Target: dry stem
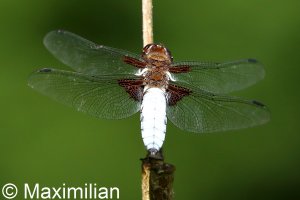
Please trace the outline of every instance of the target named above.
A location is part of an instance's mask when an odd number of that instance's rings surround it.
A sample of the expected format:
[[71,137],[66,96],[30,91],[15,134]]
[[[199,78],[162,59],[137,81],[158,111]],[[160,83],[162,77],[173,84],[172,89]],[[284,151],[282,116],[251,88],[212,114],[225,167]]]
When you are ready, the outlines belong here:
[[153,19],[152,10],[153,6],[152,4],[152,0],[142,0],[142,6],[143,24],[143,45],[145,46],[148,44],[153,43]]
[[175,166],[172,165],[164,162],[163,160],[154,158],[148,156],[144,159],[142,159],[142,200],[172,200],[174,192],[173,191],[173,184],[174,178]]

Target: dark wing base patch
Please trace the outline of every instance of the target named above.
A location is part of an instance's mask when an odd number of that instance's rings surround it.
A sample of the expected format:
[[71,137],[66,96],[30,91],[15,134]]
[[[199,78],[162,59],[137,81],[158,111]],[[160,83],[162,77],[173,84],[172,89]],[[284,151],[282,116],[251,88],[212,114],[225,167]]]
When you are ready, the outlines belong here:
[[135,100],[137,101],[141,101],[143,97],[143,80],[125,79],[120,79],[122,80],[118,80],[119,85],[123,87],[130,96],[131,97]]
[[190,95],[192,91],[186,88],[171,84],[169,84],[167,91],[167,95],[168,105],[172,106],[174,105],[184,97]]
[[127,64],[131,65],[138,68],[144,68],[146,67],[146,63],[132,57],[128,56],[124,56],[123,59],[123,61]]
[[169,67],[169,72],[174,73],[186,73],[191,71],[191,67],[187,65],[179,65],[175,67],[173,66],[174,67]]

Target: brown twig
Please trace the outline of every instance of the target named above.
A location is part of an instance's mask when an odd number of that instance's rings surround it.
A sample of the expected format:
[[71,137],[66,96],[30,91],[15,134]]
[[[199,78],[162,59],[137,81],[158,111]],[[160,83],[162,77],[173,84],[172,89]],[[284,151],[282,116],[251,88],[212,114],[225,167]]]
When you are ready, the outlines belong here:
[[152,10],[153,6],[152,4],[152,0],[142,0],[142,6],[143,24],[143,45],[145,46],[148,44],[153,43],[153,19]]
[[142,160],[142,200],[172,200],[174,192],[173,191],[173,184],[175,168],[173,165],[164,162],[164,160],[159,160],[161,159],[153,158],[148,156]]

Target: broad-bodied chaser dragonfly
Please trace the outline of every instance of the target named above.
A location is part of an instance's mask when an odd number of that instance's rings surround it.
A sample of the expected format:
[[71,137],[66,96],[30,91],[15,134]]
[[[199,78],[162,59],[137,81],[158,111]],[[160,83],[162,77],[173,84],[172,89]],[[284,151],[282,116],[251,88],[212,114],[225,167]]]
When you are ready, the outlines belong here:
[[244,128],[266,123],[270,117],[267,107],[263,104],[255,100],[246,100],[236,97],[225,96],[225,94],[248,87],[264,78],[264,70],[261,64],[254,59],[245,59],[236,61],[219,63],[215,62],[198,62],[194,61],[180,62],[173,62],[173,58],[169,50],[162,45],[156,44],[149,44],[144,47],[141,56],[122,50],[96,44],[70,32],[64,31],[54,31],[47,34],[44,40],[45,47],[58,59],[67,66],[71,67],[74,71],[69,71],[47,68],[41,69],[31,74],[29,78],[29,85],[38,91],[53,98],[58,101],[74,107],[78,110],[99,118],[110,119],[120,119],[128,117],[140,111],[141,126],[143,142],[149,152],[154,155],[161,149],[165,138],[167,118],[175,125],[183,130],[197,133],[223,131]]

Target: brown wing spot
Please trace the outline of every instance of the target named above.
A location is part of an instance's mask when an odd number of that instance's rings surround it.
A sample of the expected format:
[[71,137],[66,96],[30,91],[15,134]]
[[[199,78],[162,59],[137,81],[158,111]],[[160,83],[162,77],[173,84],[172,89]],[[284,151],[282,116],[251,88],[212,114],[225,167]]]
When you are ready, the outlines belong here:
[[191,67],[187,65],[177,65],[179,66],[174,67],[176,66],[173,67],[169,67],[169,72],[174,73],[186,73],[191,71]]
[[137,101],[141,101],[143,96],[143,80],[125,79],[120,79],[122,80],[118,80],[119,85],[123,87],[125,90],[130,96],[132,98]]
[[168,85],[167,93],[168,99],[168,103],[170,106],[175,105],[176,105],[177,102],[181,100],[184,96],[189,96],[192,91],[186,88],[171,84]]
[[261,107],[265,107],[266,106],[262,103],[258,101],[254,100],[252,100],[252,103],[256,105]]
[[46,73],[51,72],[52,72],[52,69],[48,68],[42,68],[44,69],[39,69],[38,72]]
[[124,56],[123,59],[124,62],[135,67],[140,68],[144,68],[146,67],[146,63],[137,59],[127,56]]

